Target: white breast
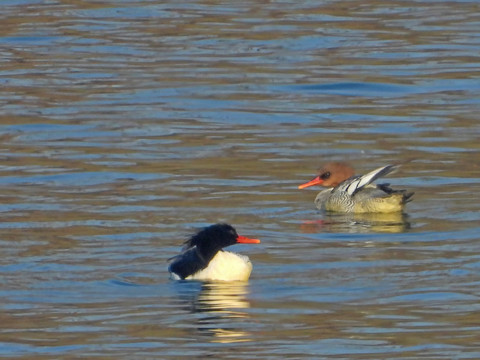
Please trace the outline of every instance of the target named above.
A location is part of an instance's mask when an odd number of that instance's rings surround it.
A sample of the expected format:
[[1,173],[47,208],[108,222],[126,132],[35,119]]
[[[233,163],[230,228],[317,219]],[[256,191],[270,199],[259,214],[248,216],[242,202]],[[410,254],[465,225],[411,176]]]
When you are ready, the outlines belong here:
[[248,257],[246,256],[226,251],[219,251],[206,268],[186,278],[188,280],[210,280],[233,281],[244,281],[248,280],[252,270],[252,265]]

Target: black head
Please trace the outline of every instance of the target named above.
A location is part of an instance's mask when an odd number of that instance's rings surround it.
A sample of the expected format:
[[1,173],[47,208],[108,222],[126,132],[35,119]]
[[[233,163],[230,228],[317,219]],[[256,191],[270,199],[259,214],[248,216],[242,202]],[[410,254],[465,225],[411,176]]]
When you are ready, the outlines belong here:
[[222,223],[224,224],[217,224],[206,227],[193,236],[185,243],[185,247],[188,248],[195,246],[202,254],[207,256],[211,254],[212,258],[217,252],[223,248],[237,243],[238,235],[235,229],[231,225]]

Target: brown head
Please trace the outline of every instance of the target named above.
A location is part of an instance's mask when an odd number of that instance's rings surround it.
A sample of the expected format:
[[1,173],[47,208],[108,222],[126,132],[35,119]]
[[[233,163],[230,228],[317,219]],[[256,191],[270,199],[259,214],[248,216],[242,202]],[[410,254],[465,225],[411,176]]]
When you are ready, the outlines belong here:
[[320,185],[326,187],[334,187],[354,175],[354,171],[352,167],[345,163],[341,162],[329,162],[322,167],[319,171],[319,175],[312,180],[297,187],[300,189],[315,185]]

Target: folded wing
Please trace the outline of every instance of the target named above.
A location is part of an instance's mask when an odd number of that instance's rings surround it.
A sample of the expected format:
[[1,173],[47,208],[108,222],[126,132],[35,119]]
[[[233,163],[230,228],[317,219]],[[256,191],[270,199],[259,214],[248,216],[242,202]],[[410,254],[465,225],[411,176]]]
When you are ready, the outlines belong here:
[[388,165],[376,169],[364,175],[359,176],[355,176],[345,181],[339,185],[335,191],[343,191],[347,192],[351,197],[357,192],[377,179],[391,173],[395,171],[399,168],[399,165]]

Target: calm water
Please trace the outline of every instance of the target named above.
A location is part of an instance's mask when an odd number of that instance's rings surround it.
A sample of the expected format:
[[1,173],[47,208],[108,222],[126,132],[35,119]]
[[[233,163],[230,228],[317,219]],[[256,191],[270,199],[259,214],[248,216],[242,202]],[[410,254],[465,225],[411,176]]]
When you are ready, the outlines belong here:
[[[0,357],[22,359],[82,358],[95,359],[200,358],[231,359],[329,358],[334,359],[480,359],[480,310],[480,155],[480,4],[476,1],[215,1],[168,2],[123,0],[76,1],[2,0],[0,7],[0,215]],[[318,166],[327,160],[348,160],[361,173],[389,163],[403,163],[401,170],[387,181],[416,192],[404,216],[349,217],[320,215],[312,206],[316,190],[298,190],[296,186],[312,178]],[[170,282],[166,271],[167,259],[177,253],[183,240],[198,227],[221,221],[232,223],[242,235],[261,238],[262,244],[231,248],[249,256],[255,265],[249,283]]]

